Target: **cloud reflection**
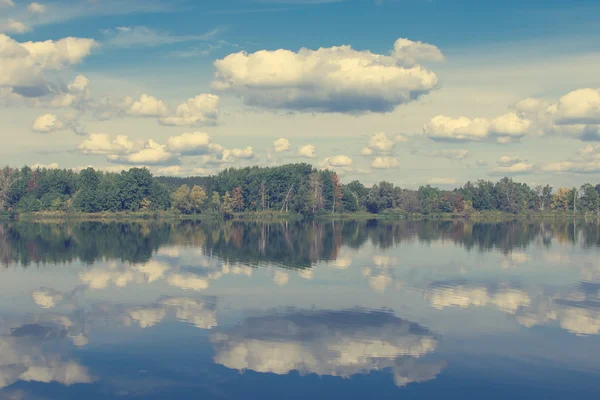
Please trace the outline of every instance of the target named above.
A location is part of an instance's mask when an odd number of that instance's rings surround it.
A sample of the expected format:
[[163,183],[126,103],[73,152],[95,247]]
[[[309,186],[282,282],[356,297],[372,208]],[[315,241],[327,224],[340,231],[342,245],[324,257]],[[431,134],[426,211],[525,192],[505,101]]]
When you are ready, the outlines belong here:
[[48,349],[56,349],[68,336],[66,328],[58,324],[46,323],[37,323],[17,326],[7,329],[3,327],[0,331],[0,389],[7,387],[19,381],[30,381],[47,383],[56,382],[66,385],[70,385],[82,383],[91,383],[93,379],[86,368],[75,361],[67,358],[58,352],[52,352]]
[[399,319],[389,312],[371,312],[359,310],[344,311],[295,311],[248,318],[235,328],[213,335],[213,341],[216,349],[215,362],[228,368],[283,375],[295,371],[304,374],[328,375],[348,378],[354,375],[389,369],[393,371],[395,383],[402,386],[412,382],[421,382],[435,378],[444,365],[439,363],[421,365],[416,360],[435,351],[439,341],[431,332],[415,323]]

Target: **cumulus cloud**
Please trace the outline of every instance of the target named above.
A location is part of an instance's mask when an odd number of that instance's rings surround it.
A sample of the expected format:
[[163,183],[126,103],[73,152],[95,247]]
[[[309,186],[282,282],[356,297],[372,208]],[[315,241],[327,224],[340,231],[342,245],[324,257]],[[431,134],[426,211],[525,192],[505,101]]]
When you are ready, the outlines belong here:
[[462,142],[475,141],[494,140],[500,143],[507,143],[515,139],[520,139],[528,133],[531,125],[530,121],[521,117],[515,113],[509,113],[493,119],[478,118],[472,119],[465,117],[454,118],[441,115],[436,116],[425,125],[423,131],[425,136],[437,141],[453,141]]
[[396,168],[400,166],[400,162],[397,158],[393,157],[383,156],[385,157],[376,157],[373,161],[371,165],[372,168],[379,169],[387,169]]
[[166,104],[162,101],[154,97],[147,94],[142,94],[138,100],[132,103],[127,112],[129,115],[141,117],[160,117],[166,115],[168,111]]
[[578,150],[578,157],[574,159],[565,161],[547,163],[540,168],[546,172],[556,172],[560,173],[564,172],[577,173],[595,173],[600,172],[600,145],[588,145]]
[[273,142],[273,147],[275,151],[279,153],[280,152],[289,151],[290,149],[290,143],[288,139],[284,138],[279,138]]
[[60,86],[48,79],[47,74],[51,72],[60,71],[68,68],[83,61],[98,44],[92,39],[69,37],[55,41],[49,40],[42,42],[28,42],[20,43],[6,35],[0,34],[0,86],[2,97],[8,97],[26,99],[30,98],[51,97],[59,95],[62,90]]
[[59,168],[59,164],[58,163],[42,164],[37,163],[32,165],[31,166],[31,167],[33,170],[38,169],[57,169]]
[[132,153],[140,147],[140,144],[132,141],[125,135],[119,135],[113,140],[109,134],[99,133],[93,133],[77,147],[81,153],[91,155],[123,155]]
[[144,142],[140,140],[134,141],[123,135],[116,136],[114,140],[109,134],[93,133],[77,147],[80,153],[91,155],[105,155],[110,162],[134,165],[153,166],[171,166],[178,176],[186,172],[205,174],[206,168],[193,168],[188,170],[173,167],[181,162],[181,157],[194,156],[199,156],[200,163],[206,165],[216,165],[226,163],[231,163],[241,160],[251,160],[255,158],[253,147],[227,149],[218,144],[214,144],[208,134],[201,132],[193,132],[171,137],[167,140],[167,144],[163,145],[151,139]]
[[369,156],[375,154],[381,154],[383,155],[390,154],[393,150],[395,148],[396,142],[391,140],[385,133],[381,132],[376,134],[375,134],[369,139],[368,146],[362,149],[361,152],[362,155]]
[[[534,165],[529,163],[523,162],[519,160],[511,160],[507,163],[503,163],[501,159],[498,163],[498,167],[491,169],[490,173],[493,175],[512,175],[529,173],[533,171]],[[507,159],[504,160],[507,161]]]
[[0,22],[0,32],[15,34],[22,34],[30,31],[29,27],[20,21],[12,19],[10,19],[4,22]]
[[600,89],[584,88],[572,91],[564,95],[555,103],[543,99],[529,98],[522,100],[512,107],[514,111],[493,119],[483,118],[451,117],[439,115],[430,120],[424,127],[423,131],[424,135],[434,140],[443,141],[495,141],[501,144],[506,144],[518,140],[527,135],[541,136],[546,135],[560,135],[583,140],[600,140]]
[[42,4],[35,2],[33,2],[29,4],[28,8],[27,8],[30,13],[35,13],[40,14],[46,12],[46,6]]
[[417,41],[416,42],[405,38],[400,38],[394,43],[393,57],[404,65],[411,66],[415,65],[420,61],[426,61],[441,62],[445,60],[445,58],[440,49],[433,45]]
[[440,60],[441,53],[437,54],[434,46],[402,39],[397,41],[394,51],[389,55],[376,54],[369,51],[358,51],[349,46],[341,46],[314,50],[303,48],[297,52],[281,49],[272,51],[262,50],[254,53],[240,52],[232,54],[215,62],[216,71],[213,86],[215,90],[233,93],[240,96],[247,105],[267,108],[311,112],[360,113],[369,112],[390,112],[400,105],[414,100],[436,88],[438,81],[436,75],[416,63],[419,59],[426,60]]
[[185,103],[180,104],[176,109],[174,114],[161,117],[159,120],[159,124],[170,126],[186,126],[209,125],[214,125],[218,119],[219,109],[219,97],[211,94],[201,94],[193,98],[188,99]]
[[282,375],[297,371],[301,374],[311,374],[344,377],[391,369],[395,376],[396,383],[403,386],[412,382],[433,379],[442,368],[417,367],[416,360],[434,351],[437,346],[437,338],[426,329],[414,323],[402,320],[387,312],[349,311],[301,311],[248,318],[237,327],[212,335],[216,351],[215,362],[231,369],[252,371]]
[[185,155],[202,155],[209,154],[214,148],[211,137],[207,133],[199,132],[192,133],[185,133],[178,136],[170,137],[167,142],[167,147],[168,151]]
[[57,116],[53,114],[44,114],[36,118],[32,126],[32,130],[35,132],[44,133],[48,133],[61,130],[65,128],[65,124],[60,120],[59,120]]
[[348,172],[352,170],[353,160],[349,157],[345,155],[339,155],[335,156],[326,157],[323,161],[323,168],[327,169],[331,169],[335,170],[339,172]]
[[558,162],[548,163],[542,166],[542,170],[546,172],[554,172],[589,173],[595,173],[600,172],[600,160],[595,160],[591,161],[564,161]]
[[0,8],[9,7],[14,7],[15,5],[14,1],[12,0],[0,0]]
[[316,158],[316,154],[315,153],[316,149],[314,145],[310,144],[302,146],[297,149],[297,155],[300,157],[312,159]]
[[585,88],[573,91],[561,97],[556,107],[557,124],[600,124],[600,89]]
[[163,165],[178,162],[177,156],[174,154],[167,151],[165,146],[158,143],[150,139],[148,140],[143,148],[136,152],[124,155],[109,155],[108,158],[111,162],[118,162],[130,164],[145,165]]

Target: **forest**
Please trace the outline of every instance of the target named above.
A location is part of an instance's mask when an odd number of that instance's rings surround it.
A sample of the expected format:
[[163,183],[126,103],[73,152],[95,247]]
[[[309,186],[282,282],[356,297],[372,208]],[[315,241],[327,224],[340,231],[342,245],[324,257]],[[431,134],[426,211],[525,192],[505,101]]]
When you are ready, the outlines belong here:
[[147,168],[134,168],[118,173],[103,172],[89,168],[79,171],[64,169],[3,168],[0,172],[0,213],[9,214],[33,213],[42,211],[90,213],[107,212],[169,211],[178,214],[216,214],[229,217],[239,213],[255,212],[294,213],[304,215],[367,213],[376,214],[451,214],[465,216],[478,212],[495,211],[514,214],[534,212],[545,213],[600,214],[600,184],[587,183],[578,188],[553,188],[549,185],[532,187],[505,177],[495,182],[484,180],[470,182],[453,190],[444,190],[427,185],[414,190],[398,187],[389,182],[381,182],[368,187],[358,181],[343,183],[335,171],[314,169],[310,164],[301,163],[270,167],[228,168],[213,176],[179,178],[175,177],[154,177]]

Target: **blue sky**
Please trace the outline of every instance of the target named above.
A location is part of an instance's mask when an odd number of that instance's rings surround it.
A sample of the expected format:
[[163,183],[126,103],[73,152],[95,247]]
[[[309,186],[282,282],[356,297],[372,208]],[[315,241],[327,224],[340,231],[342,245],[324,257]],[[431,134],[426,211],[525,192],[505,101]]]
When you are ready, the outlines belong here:
[[344,180],[357,178],[369,183],[384,179],[409,188],[428,183],[451,187],[477,178],[496,179],[506,174],[532,184],[549,182],[557,186],[594,181],[600,169],[600,85],[596,68],[600,59],[600,4],[596,1],[561,1],[381,0],[311,1],[289,0],[121,1],[103,0],[38,1],[0,0],[0,118],[2,122],[0,160],[15,167],[24,163],[75,169],[90,165],[111,170],[144,165],[158,174],[190,175],[213,173],[225,167],[306,162],[340,171]]

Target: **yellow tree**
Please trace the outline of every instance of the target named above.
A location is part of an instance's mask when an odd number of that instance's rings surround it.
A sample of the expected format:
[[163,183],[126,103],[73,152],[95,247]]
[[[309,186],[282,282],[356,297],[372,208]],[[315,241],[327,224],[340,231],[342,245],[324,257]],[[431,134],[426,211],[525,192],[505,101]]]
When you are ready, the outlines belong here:
[[221,209],[223,214],[226,216],[230,216],[233,212],[233,199],[228,191],[227,191],[223,197],[223,199]]
[[181,185],[171,196],[172,207],[186,214],[191,212],[190,195],[190,188],[186,185]]
[[190,205],[193,212],[199,213],[207,198],[206,192],[201,186],[195,185],[192,189],[189,196],[190,200]]

